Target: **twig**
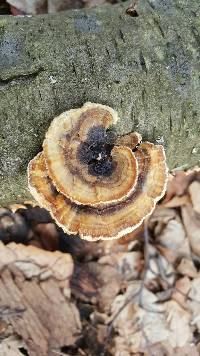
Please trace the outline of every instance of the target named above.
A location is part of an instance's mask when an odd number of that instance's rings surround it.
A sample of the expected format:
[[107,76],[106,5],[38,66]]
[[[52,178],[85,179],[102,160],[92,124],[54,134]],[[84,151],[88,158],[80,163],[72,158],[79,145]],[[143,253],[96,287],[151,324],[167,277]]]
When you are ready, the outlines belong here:
[[142,330],[142,334],[146,342],[146,346],[149,352],[149,354],[150,356],[154,356],[151,350],[151,345],[150,341],[147,336],[144,330],[144,326],[142,324],[141,332]]

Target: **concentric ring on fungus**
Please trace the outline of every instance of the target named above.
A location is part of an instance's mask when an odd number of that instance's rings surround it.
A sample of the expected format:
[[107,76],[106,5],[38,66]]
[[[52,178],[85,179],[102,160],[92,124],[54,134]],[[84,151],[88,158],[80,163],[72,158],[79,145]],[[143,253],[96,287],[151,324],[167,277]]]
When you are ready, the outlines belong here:
[[69,234],[78,234],[82,238],[89,240],[110,239],[121,237],[137,228],[142,222],[153,210],[157,201],[163,196],[166,188],[167,172],[164,149],[161,145],[154,145],[148,142],[140,143],[142,137],[137,133],[132,133],[117,138],[105,131],[118,120],[117,112],[107,106],[98,104],[86,103],[82,108],[68,111],[54,119],[46,135],[44,143],[44,152],[39,153],[29,164],[28,168],[29,186],[31,193],[41,206],[47,209],[60,227]]
[[113,146],[110,140],[113,140],[106,131],[109,127],[117,122],[118,116],[114,110],[107,106],[96,104],[87,103],[80,109],[75,109],[64,113],[54,119],[50,126],[43,144],[48,173],[54,184],[57,190],[71,200],[79,204],[94,206],[100,206],[122,200],[131,193],[137,180],[138,169],[136,160],[134,154],[129,147],[121,146]]

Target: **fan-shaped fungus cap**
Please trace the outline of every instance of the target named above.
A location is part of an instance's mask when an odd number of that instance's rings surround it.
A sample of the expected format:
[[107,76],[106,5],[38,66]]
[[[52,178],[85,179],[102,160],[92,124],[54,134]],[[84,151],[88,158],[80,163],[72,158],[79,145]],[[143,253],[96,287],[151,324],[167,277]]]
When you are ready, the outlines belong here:
[[80,204],[100,207],[105,204],[112,203],[122,200],[131,193],[137,180],[138,169],[137,161],[131,149],[127,146],[118,144],[113,148],[113,136],[106,131],[110,126],[115,124],[118,119],[117,113],[110,107],[103,105],[90,103],[86,103],[82,108],[68,111],[55,118],[51,124],[43,144],[44,152],[47,165],[48,173],[54,184],[57,190],[76,203]]
[[[38,154],[29,164],[28,170],[29,180],[29,185],[31,192],[40,205],[48,209],[58,225],[62,227],[64,231],[70,234],[79,234],[81,238],[94,241],[100,239],[112,239],[121,237],[137,228],[142,222],[153,210],[157,201],[163,196],[166,187],[167,173],[164,150],[162,146],[144,142],[134,149],[134,156],[137,162],[138,172],[135,185],[130,194],[125,196],[123,200],[98,207],[86,205],[80,205],[71,200],[56,190],[54,181],[49,178],[49,172],[47,169],[48,163],[44,153]],[[115,141],[121,145],[123,143],[134,148],[133,142],[139,143],[141,139],[140,135],[136,133],[132,133],[131,138],[127,135]],[[122,173],[126,176],[126,170]]]

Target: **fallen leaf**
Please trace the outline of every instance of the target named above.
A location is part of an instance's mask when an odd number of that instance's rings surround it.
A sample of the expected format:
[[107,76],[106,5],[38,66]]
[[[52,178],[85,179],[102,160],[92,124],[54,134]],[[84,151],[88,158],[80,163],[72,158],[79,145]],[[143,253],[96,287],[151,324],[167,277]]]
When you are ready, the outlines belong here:
[[95,276],[97,284],[98,284],[98,302],[100,309],[100,311],[107,312],[110,310],[110,307],[113,301],[113,300],[119,292],[122,285],[123,279],[121,275],[117,269],[113,266],[106,264],[94,262],[89,262],[88,265],[89,271]]
[[[163,309],[163,305],[156,305],[157,298],[154,294],[150,292],[144,287],[141,293],[141,283],[142,282],[138,281],[131,284],[124,295],[118,295],[115,299],[112,304],[112,317],[116,317],[115,316],[120,309],[121,311],[117,318],[115,319],[113,324],[115,329],[119,334],[119,336],[116,340],[116,346],[120,343],[125,346],[122,348],[129,350],[129,352],[138,352],[145,347],[146,343],[146,339],[144,337],[143,332],[153,332],[150,342],[152,343],[165,338],[167,334],[164,329],[164,336],[160,327],[160,317],[162,320],[163,316],[161,312]],[[142,303],[149,311],[139,307],[138,302],[142,297]],[[154,323],[155,321],[159,329],[159,336],[154,328]],[[126,303],[128,298],[129,302],[127,305]],[[147,328],[151,325],[150,329]],[[150,339],[148,334],[148,340]],[[121,310],[122,306],[124,308]]]
[[[129,250],[128,249],[128,242],[122,243],[121,244],[120,239],[112,239],[114,240],[109,240],[99,241],[96,243],[95,250],[98,251],[98,256],[100,257],[105,255],[109,255],[113,253],[121,252]],[[91,245],[90,241],[89,244]]]
[[162,205],[158,205],[151,216],[149,220],[149,224],[152,229],[157,223],[161,223],[164,225],[166,225],[170,220],[178,218],[178,215],[175,209],[166,208]]
[[188,302],[187,302],[189,309],[192,313],[192,317],[191,324],[192,325],[197,327],[199,333],[200,331],[200,277],[197,277],[199,278],[195,278],[192,282],[191,280],[191,288],[188,296],[189,296]]
[[187,276],[191,278],[193,278],[197,277],[197,270],[192,260],[193,259],[183,258],[182,257],[181,261],[177,267],[177,271],[181,274]]
[[168,202],[170,200],[175,196],[180,196],[184,195],[187,191],[189,184],[197,178],[197,176],[198,172],[195,170],[186,172],[182,171],[178,171],[173,174],[174,175],[169,175],[169,177],[167,187],[167,191],[164,200],[164,202]]
[[96,276],[89,268],[87,264],[82,265],[77,263],[75,263],[75,269],[73,274],[71,278],[71,282],[70,283],[73,294],[74,295],[79,299],[85,302],[96,303],[98,296],[98,292],[99,284],[97,280],[96,281]]
[[196,181],[195,181],[191,183],[188,189],[188,190],[190,194],[194,211],[200,214],[200,182]]
[[189,295],[190,298],[195,301],[200,303],[200,277],[196,278],[191,282],[191,289]]
[[[173,348],[178,347],[182,347],[188,344],[192,341],[192,332],[190,328],[191,315],[181,307],[179,305],[176,301],[171,301],[160,304],[156,303],[158,299],[154,294],[150,292],[144,287],[142,293],[142,306],[138,306],[138,302],[141,298],[141,296],[139,292],[141,284],[138,282],[134,282],[127,290],[125,294],[116,297],[112,305],[113,318],[120,309],[121,311],[118,317],[113,322],[115,330],[120,335],[114,339],[115,343],[115,350],[116,354],[118,346],[122,350],[129,351],[129,354],[139,352],[143,352],[151,347],[151,346],[160,342],[168,342]],[[127,304],[126,302],[128,297],[129,303]],[[125,305],[123,309],[121,310],[123,305]]]
[[192,344],[188,344],[182,347],[176,347],[175,349],[167,342],[161,342],[163,343],[159,343],[152,346],[151,346],[150,351],[149,353],[149,349],[146,350],[146,352],[144,352],[144,356],[149,356],[149,354],[151,351],[151,355],[154,356],[175,356],[173,355],[180,356],[188,356],[190,355],[195,356],[199,356],[199,353],[196,345]]
[[156,242],[160,244],[162,246],[173,251],[174,260],[175,260],[179,257],[186,256],[190,256],[190,248],[188,240],[183,226],[179,218],[175,220],[170,220],[160,234],[156,238]]
[[121,275],[123,279],[128,280],[134,279],[138,278],[139,274],[140,273],[143,266],[142,260],[142,256],[141,252],[137,251],[132,251],[134,252],[123,252],[113,253],[109,255],[101,257],[98,262],[101,264],[107,264],[116,268],[117,270]]
[[188,294],[190,290],[191,286],[191,282],[188,277],[185,277],[178,279],[175,284],[174,292],[172,294],[172,299],[176,301],[179,305],[185,309],[187,309],[187,302]]
[[[73,272],[73,262],[71,256],[58,251],[52,252],[41,250],[35,247],[12,243],[5,246],[0,242],[0,288],[1,292],[0,303],[0,307],[6,306],[12,310],[22,310],[20,318],[11,314],[7,316],[15,334],[16,332],[22,339],[26,345],[28,353],[35,355],[45,356],[51,353],[53,348],[60,348],[67,345],[73,345],[81,331],[81,325],[78,311],[76,307],[70,300],[70,278]],[[69,329],[66,325],[70,325]]]
[[6,338],[0,342],[0,355],[3,356],[22,356],[25,354],[19,350],[22,349],[26,351],[26,346],[23,341],[18,337],[13,335]]
[[200,256],[200,221],[199,217],[195,212],[193,209],[191,203],[189,206],[189,204],[181,208],[182,216],[183,221],[185,230],[187,234],[192,251],[199,256]]
[[177,208],[185,205],[189,203],[190,203],[190,199],[189,196],[185,194],[186,195],[180,196],[175,196],[170,200],[165,203],[165,202],[162,203],[162,207],[163,206],[166,208]]
[[[146,278],[147,286],[149,286],[149,281],[156,278],[163,287],[166,290],[169,286],[173,285],[175,278],[175,271],[173,265],[169,262],[167,260],[163,255],[157,254],[157,255],[149,260],[149,267],[146,274]],[[158,289],[158,284],[157,287]]]
[[186,345],[191,343],[193,339],[192,331],[190,327],[191,317],[190,313],[179,306],[179,304],[175,301],[171,300],[171,301],[165,303],[166,311],[166,321],[168,325],[169,331],[170,329],[169,338],[169,342],[172,346],[173,347],[182,347]]
[[68,254],[64,254],[58,251],[52,252],[42,250],[37,248],[33,246],[27,246],[20,244],[11,243],[5,246],[0,242],[0,272],[7,265],[11,263],[18,267],[18,268],[23,274],[26,278],[30,278],[37,277],[41,280],[44,280],[48,275],[48,279],[51,275],[58,280],[65,280],[68,284],[69,279],[73,272],[73,262],[71,256]]

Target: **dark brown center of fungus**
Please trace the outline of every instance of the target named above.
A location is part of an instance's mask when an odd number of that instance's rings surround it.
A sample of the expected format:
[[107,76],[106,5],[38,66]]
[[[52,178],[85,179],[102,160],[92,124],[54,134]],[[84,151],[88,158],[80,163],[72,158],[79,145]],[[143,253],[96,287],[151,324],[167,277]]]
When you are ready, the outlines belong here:
[[95,126],[90,129],[87,136],[87,140],[81,143],[78,150],[78,158],[80,162],[88,165],[88,173],[99,178],[104,177],[108,177],[112,174],[116,167],[116,163],[112,161],[111,152],[114,145],[115,135],[110,131],[106,131],[103,126]]

